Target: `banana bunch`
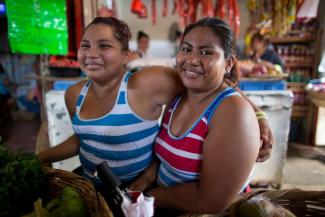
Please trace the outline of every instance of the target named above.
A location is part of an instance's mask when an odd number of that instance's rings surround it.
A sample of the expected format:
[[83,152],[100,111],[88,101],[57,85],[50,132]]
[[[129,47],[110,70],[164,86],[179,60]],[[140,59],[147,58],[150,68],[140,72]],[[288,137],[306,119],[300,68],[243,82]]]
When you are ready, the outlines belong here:
[[42,199],[39,198],[38,200],[34,202],[34,211],[26,215],[22,216],[23,217],[89,217],[88,213],[87,208],[85,204],[82,200],[77,192],[71,187],[66,187],[62,190],[60,198],[56,198],[48,202],[43,208],[42,204]]

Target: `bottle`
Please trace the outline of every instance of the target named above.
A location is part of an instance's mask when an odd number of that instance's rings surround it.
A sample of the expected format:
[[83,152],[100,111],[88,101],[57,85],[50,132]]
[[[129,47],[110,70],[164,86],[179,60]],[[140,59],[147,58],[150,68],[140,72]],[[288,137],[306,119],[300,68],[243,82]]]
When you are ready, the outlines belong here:
[[123,200],[131,200],[129,201],[133,202],[132,196],[129,193],[127,188],[123,188],[122,186],[122,182],[118,179],[111,169],[106,161],[104,161],[97,165],[97,175],[103,183],[102,189],[100,189],[100,191],[103,195],[106,201],[110,207],[115,217],[123,217],[124,215],[122,210],[121,207]]

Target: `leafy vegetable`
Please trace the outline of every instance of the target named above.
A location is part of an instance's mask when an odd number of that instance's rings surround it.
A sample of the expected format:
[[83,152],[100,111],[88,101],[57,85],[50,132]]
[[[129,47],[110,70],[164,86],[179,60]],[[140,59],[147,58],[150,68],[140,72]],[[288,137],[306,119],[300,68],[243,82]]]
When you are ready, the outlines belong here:
[[37,159],[35,155],[23,153],[19,151],[17,152],[10,152],[4,145],[0,145],[0,217],[16,217],[31,211],[33,207],[33,202],[39,197],[43,198],[46,193],[47,184],[45,176],[43,171],[41,162]]

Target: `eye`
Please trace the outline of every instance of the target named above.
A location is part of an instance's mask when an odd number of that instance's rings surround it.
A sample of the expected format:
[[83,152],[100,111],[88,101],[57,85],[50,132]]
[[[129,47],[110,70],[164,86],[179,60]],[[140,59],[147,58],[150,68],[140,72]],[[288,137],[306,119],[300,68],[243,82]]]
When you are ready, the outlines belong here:
[[181,51],[186,53],[191,51],[190,50],[188,47],[187,47],[181,47]]
[[201,53],[201,55],[205,56],[208,55],[212,55],[213,53],[213,52],[206,50],[202,50]]
[[83,43],[81,43],[80,46],[82,48],[89,48],[90,47],[89,44]]
[[113,47],[109,44],[100,44],[99,47],[102,48],[110,48]]

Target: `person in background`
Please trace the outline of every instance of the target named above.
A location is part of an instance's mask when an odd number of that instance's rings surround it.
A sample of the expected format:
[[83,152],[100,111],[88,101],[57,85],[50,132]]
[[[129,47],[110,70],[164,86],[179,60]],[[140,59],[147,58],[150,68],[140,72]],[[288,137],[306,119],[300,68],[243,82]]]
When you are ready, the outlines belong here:
[[[35,117],[38,117],[40,113],[41,109],[40,110],[41,100],[41,96],[39,88],[36,81],[35,80],[31,80],[30,83],[30,87],[26,94],[22,95],[17,98],[17,102],[22,106],[24,110],[34,113]],[[39,67],[39,63],[37,61],[33,64],[33,68],[35,72],[37,71]]]
[[0,123],[8,123],[13,120],[12,115],[11,109],[13,106],[15,101],[14,100],[10,92],[10,82],[3,66],[1,62],[0,63]]
[[30,88],[25,95],[22,95],[17,98],[18,103],[26,110],[35,114],[35,118],[36,117],[40,114],[40,94],[39,89],[36,83],[33,82]]
[[140,58],[143,58],[148,57],[148,51],[150,40],[149,35],[142,31],[139,31],[137,34],[137,50],[132,52],[130,57],[130,61]]
[[[180,48],[176,58],[178,73],[186,89],[169,104],[164,115],[161,129],[155,141],[155,153],[158,159],[154,161],[148,169],[131,185],[130,189],[144,191],[155,198],[155,205],[159,207],[197,213],[220,213],[234,199],[237,194],[245,190],[252,176],[253,169],[260,146],[258,121],[256,120],[254,111],[248,102],[233,88],[227,84],[226,79],[237,82],[235,62],[235,40],[230,28],[222,19],[212,18],[205,18],[193,24],[188,25],[185,29]],[[159,209],[156,213],[157,216],[174,216],[170,210],[161,212]],[[149,189],[157,177],[158,186]]]
[[[38,154],[38,158],[44,163],[50,163],[68,158],[79,154],[84,176],[100,187],[101,182],[95,174],[96,165],[106,160],[118,178],[127,185],[134,181],[150,164],[153,158],[153,144],[159,129],[158,119],[162,111],[162,106],[169,103],[177,95],[185,90],[181,80],[175,69],[164,67],[150,67],[144,68],[136,73],[126,72],[126,65],[130,54],[128,44],[131,35],[128,27],[124,22],[112,17],[97,17],[85,28],[78,52],[78,60],[81,68],[86,74],[89,79],[88,81],[81,81],[68,88],[65,93],[65,103],[71,119],[74,133],[70,138],[58,145],[49,149],[45,150]],[[267,143],[273,143],[273,137],[268,124],[262,123],[265,135],[268,139]],[[269,156],[269,151],[264,156]],[[252,134],[260,132],[258,130]]]
[[252,53],[251,59],[256,62],[264,65],[269,69],[273,69],[282,70],[283,72],[284,66],[284,65],[281,59],[277,53],[272,49],[269,48],[269,43],[267,39],[261,34],[258,32],[254,34],[253,34],[251,38],[251,48],[253,55]]

